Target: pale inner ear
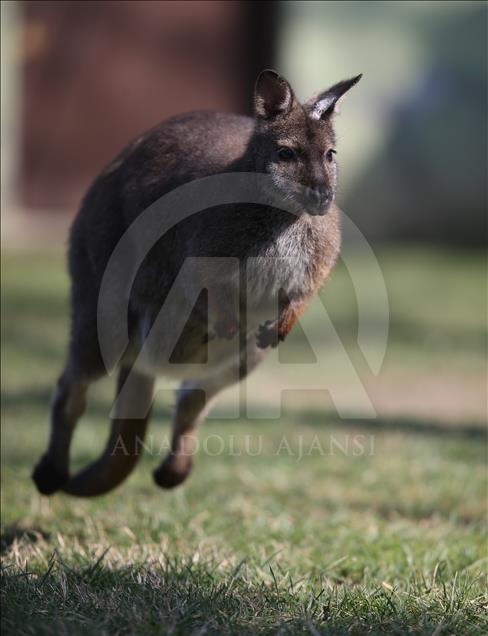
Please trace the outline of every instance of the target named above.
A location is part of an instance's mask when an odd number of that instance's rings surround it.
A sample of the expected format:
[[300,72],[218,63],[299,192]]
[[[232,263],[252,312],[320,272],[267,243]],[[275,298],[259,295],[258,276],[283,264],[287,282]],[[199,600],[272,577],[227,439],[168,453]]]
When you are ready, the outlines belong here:
[[320,100],[314,104],[309,114],[310,118],[315,120],[319,120],[323,115],[326,112],[333,106],[333,112],[339,112],[339,99],[337,99],[333,96],[329,96],[321,100]]
[[326,114],[329,115],[339,112],[339,104],[346,92],[350,90],[361,78],[361,74],[350,79],[339,82],[322,93],[308,100],[305,105],[311,118],[318,120]]

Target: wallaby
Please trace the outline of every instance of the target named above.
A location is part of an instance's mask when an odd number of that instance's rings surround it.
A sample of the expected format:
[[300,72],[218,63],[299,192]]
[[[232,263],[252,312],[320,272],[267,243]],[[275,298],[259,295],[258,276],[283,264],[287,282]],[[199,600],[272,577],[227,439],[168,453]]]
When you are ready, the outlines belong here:
[[[254,117],[203,111],[181,115],[165,121],[128,146],[97,178],[87,193],[71,229],[69,245],[69,271],[71,278],[71,329],[67,361],[53,397],[49,446],[32,474],[39,492],[49,495],[59,490],[78,496],[93,496],[108,492],[129,476],[139,457],[139,444],[144,438],[153,397],[154,378],[161,373],[181,379],[172,426],[171,451],[154,474],[155,482],[166,489],[182,483],[192,468],[192,432],[207,412],[211,399],[225,387],[242,378],[260,363],[267,349],[283,341],[332,268],[340,251],[339,214],[335,204],[337,173],[333,120],[340,98],[361,79],[361,75],[336,84],[302,104],[296,98],[288,82],[275,71],[265,70],[257,78],[254,97]],[[237,203],[210,208],[182,220],[155,243],[138,271],[130,293],[128,316],[129,345],[120,361],[116,405],[109,440],[101,458],[74,476],[69,475],[69,448],[76,422],[83,412],[88,385],[107,373],[100,346],[97,328],[97,306],[103,275],[114,249],[133,222],[152,204],[179,186],[208,176],[236,172],[268,175],[273,192],[287,202],[287,210],[276,204]],[[244,267],[250,257],[264,257],[247,275],[259,291],[245,312],[239,296],[237,305],[227,302],[230,295],[218,273],[201,271],[204,288],[206,275],[212,279],[207,292],[200,295],[169,358],[158,364],[157,352],[139,365],[138,351],[174,283],[183,297],[188,290],[174,282],[186,258],[195,256],[233,257]],[[213,358],[217,364],[203,365],[201,374],[184,377],[185,363]],[[286,268],[276,264],[281,257],[291,257],[296,266]],[[133,402],[140,407],[141,417],[133,417]],[[278,313],[266,313],[274,302]]]

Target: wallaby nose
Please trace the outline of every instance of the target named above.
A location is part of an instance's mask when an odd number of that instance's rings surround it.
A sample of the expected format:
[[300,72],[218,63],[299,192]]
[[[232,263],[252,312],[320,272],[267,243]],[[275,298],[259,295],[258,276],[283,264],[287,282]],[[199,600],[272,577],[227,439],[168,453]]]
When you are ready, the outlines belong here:
[[319,211],[325,210],[327,206],[328,206],[332,199],[332,191],[330,187],[325,185],[320,185],[318,186],[310,187],[306,189],[306,198],[309,206]]

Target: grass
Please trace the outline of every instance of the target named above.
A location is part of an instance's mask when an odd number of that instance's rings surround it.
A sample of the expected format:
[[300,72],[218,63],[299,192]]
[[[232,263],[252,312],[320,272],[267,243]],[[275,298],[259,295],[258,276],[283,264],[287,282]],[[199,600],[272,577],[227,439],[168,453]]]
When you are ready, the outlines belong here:
[[[169,493],[156,489],[149,476],[167,442],[168,397],[158,397],[145,456],[131,480],[110,495],[89,502],[59,495],[47,500],[36,493],[28,476],[46,441],[49,395],[62,363],[67,330],[66,313],[67,283],[59,254],[6,254],[3,261],[2,496],[2,626],[5,634],[221,634],[405,634],[486,634],[486,444],[482,409],[461,401],[456,415],[446,419],[434,398],[415,414],[399,400],[395,416],[380,410],[376,420],[340,420],[330,405],[321,408],[305,399],[289,400],[280,420],[211,419],[202,428],[194,473],[184,487]],[[379,382],[404,397],[414,382],[449,379],[461,388],[472,381],[477,388],[484,381],[484,261],[479,253],[400,249],[379,254],[391,302],[390,343]],[[74,462],[81,465],[95,456],[106,434],[113,381],[107,380],[98,385],[75,438]],[[325,294],[329,311],[348,347],[355,308],[346,274],[340,267]],[[263,394],[273,378],[273,368],[265,368],[254,376]],[[300,349],[299,334],[290,342],[290,352]]]

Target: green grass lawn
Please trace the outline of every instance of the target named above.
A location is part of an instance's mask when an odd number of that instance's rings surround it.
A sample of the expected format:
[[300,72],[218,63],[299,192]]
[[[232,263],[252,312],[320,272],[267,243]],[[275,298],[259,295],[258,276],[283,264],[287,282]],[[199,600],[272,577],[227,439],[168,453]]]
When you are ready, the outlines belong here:
[[[201,446],[192,476],[184,486],[172,492],[161,491],[152,483],[151,470],[161,461],[160,450],[167,442],[170,402],[167,396],[157,398],[146,454],[131,479],[111,494],[95,500],[79,500],[60,495],[45,499],[36,493],[28,475],[46,443],[50,393],[62,364],[67,333],[67,282],[60,254],[6,254],[3,259],[2,312],[2,623],[6,634],[222,634],[376,634],[482,634],[488,632],[486,582],[486,448],[482,391],[485,369],[485,262],[480,253],[401,249],[379,253],[390,297],[390,340],[383,370],[374,385],[379,397],[390,397],[389,408],[374,419],[340,420],[329,402],[322,408],[304,399],[288,400],[282,418],[268,420],[212,419],[200,431]],[[109,378],[94,389],[89,409],[77,430],[72,460],[80,465],[97,456],[107,433],[113,383]],[[354,300],[346,272],[339,266],[323,296],[346,347],[353,344]],[[459,402],[445,390],[445,400],[452,400],[453,412],[435,395],[427,395],[416,411],[409,407],[408,392],[425,382],[459,388]],[[254,376],[262,399],[275,371],[265,368]],[[289,344],[290,355],[300,349],[299,332]],[[472,386],[479,405],[472,400],[464,389]],[[218,434],[224,442],[224,452],[219,452]]]

